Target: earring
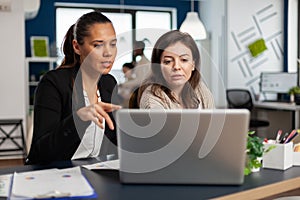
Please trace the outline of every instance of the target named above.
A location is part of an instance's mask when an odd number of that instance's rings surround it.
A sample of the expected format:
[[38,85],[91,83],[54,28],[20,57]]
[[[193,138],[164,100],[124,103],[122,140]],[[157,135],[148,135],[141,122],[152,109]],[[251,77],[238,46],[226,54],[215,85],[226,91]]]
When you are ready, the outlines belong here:
[[195,69],[195,62],[193,60],[192,64],[192,68],[193,66],[192,71],[196,70]]

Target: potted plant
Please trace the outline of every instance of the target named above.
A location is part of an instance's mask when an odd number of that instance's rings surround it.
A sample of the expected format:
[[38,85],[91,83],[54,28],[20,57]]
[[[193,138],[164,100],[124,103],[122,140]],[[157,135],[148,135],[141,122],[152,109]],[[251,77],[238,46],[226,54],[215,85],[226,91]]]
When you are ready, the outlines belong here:
[[300,88],[299,86],[295,86],[291,88],[290,88],[288,92],[288,93],[290,96],[290,98],[291,102],[295,102],[298,106],[300,103]]
[[263,154],[268,152],[272,149],[275,148],[275,144],[273,147],[273,145],[271,146],[267,149],[264,148],[263,139],[257,136],[254,136],[255,131],[248,131],[247,140],[247,148],[246,152],[247,154],[246,165],[244,170],[244,174],[247,175],[256,170],[257,168],[259,170],[262,165],[261,160]]

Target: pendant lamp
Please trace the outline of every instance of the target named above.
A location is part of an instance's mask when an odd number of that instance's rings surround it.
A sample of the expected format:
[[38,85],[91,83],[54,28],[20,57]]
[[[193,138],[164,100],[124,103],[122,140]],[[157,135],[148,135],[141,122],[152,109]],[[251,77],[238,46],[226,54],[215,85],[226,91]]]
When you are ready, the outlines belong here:
[[205,28],[199,17],[199,16],[197,12],[194,12],[194,2],[195,1],[191,0],[191,12],[188,12],[186,17],[181,26],[180,29],[181,32],[186,32],[190,34],[194,39],[195,40],[202,40],[207,38],[205,37],[207,37]]
[[29,20],[35,18],[37,15],[40,8],[41,0],[24,0],[24,6],[25,20]]

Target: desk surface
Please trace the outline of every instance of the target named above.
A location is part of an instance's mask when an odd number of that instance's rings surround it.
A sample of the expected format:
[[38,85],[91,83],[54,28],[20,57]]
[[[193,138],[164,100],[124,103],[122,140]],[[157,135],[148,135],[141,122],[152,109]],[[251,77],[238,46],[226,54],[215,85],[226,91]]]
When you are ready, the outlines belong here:
[[[96,191],[99,199],[108,199],[112,200],[127,199],[141,199],[145,200],[152,199],[204,199],[213,198],[246,190],[266,185],[300,176],[300,167],[293,167],[284,171],[277,170],[263,169],[259,172],[253,173],[245,178],[244,184],[239,186],[226,186],[204,185],[125,185],[120,183],[118,171],[108,171],[110,170],[102,171],[92,171],[82,168],[83,173],[87,178]],[[15,171],[19,172],[44,169],[57,167],[58,168],[62,168],[76,166],[84,164],[89,164],[95,162],[95,160],[89,160],[85,161],[76,161],[71,162],[55,163],[51,165],[43,166],[26,166],[3,169],[0,170],[0,174],[12,173]]]
[[273,109],[282,110],[295,111],[299,111],[300,109],[300,105],[296,105],[295,103],[277,102],[270,102],[256,101],[255,103],[254,101],[254,106],[258,108]]
[[260,109],[261,109],[280,110],[285,111],[293,112],[293,123],[292,128],[295,129],[299,129],[300,127],[300,122],[299,118],[300,110],[300,105],[296,105],[295,103],[275,102],[267,102],[257,101],[255,102],[254,103],[254,107]]

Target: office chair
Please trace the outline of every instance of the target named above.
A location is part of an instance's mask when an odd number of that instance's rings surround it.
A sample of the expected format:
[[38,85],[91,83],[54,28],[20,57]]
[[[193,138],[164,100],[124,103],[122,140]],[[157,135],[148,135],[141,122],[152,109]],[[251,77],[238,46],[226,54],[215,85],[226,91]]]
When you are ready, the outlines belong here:
[[[227,89],[226,92],[226,96],[229,109],[230,108],[240,109],[244,108],[249,110],[251,112],[253,108],[253,103],[251,94],[248,90],[244,89]],[[249,129],[250,128],[254,128],[265,127],[269,126],[269,122],[264,120],[252,119],[250,119]]]

